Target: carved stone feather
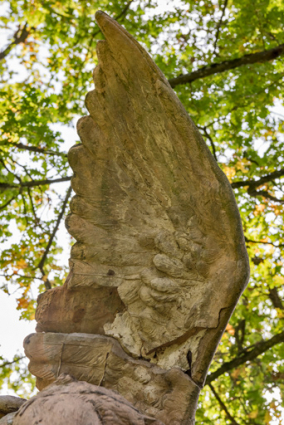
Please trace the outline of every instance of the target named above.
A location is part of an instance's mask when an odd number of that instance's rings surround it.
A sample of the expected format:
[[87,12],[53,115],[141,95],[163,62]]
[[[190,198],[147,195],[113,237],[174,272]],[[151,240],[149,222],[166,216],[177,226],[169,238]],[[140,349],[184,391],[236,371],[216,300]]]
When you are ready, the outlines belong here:
[[[69,276],[63,287],[53,289],[40,296],[36,317],[38,322],[37,331],[66,333],[79,332],[110,336],[116,339],[126,353],[134,358],[145,359],[166,371],[176,366],[186,372],[198,387],[203,385],[210,362],[231,314],[247,282],[249,273],[248,261],[239,213],[230,184],[211,154],[196,127],[162,73],[142,47],[118,23],[102,12],[97,12],[96,19],[106,39],[97,44],[98,65],[94,72],[95,89],[87,94],[86,105],[90,115],[79,120],[77,129],[83,144],[74,146],[69,153],[69,161],[74,173],[72,187],[76,194],[71,203],[71,212],[66,221],[67,230],[77,241],[71,251]],[[43,379],[44,373],[36,371],[43,387],[50,381]],[[28,354],[33,364],[37,362],[36,349]]]

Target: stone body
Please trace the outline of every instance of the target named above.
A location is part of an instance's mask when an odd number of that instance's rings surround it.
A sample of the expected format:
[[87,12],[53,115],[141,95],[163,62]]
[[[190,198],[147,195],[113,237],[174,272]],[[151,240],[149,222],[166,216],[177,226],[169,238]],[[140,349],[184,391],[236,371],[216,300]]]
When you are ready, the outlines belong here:
[[77,240],[71,251],[69,275],[63,287],[51,289],[40,296],[36,316],[38,333],[25,339],[26,354],[31,360],[30,369],[37,377],[37,385],[41,390],[56,379],[62,371],[74,375],[77,379],[118,391],[144,414],[160,419],[166,424],[193,424],[197,399],[216,348],[232,312],[247,282],[249,274],[248,261],[240,218],[232,190],[226,177],[219,168],[194,124],[159,69],[141,46],[120,26],[103,12],[98,12],[95,17],[106,39],[97,45],[98,65],[94,72],[95,89],[87,94],[86,105],[90,115],[79,120],[77,129],[83,144],[74,146],[69,153],[69,161],[74,173],[72,187],[76,194],[71,203],[71,212],[66,220],[67,230]]
[[194,410],[200,389],[196,385],[189,377],[178,368],[173,368],[169,370],[164,370],[146,361],[133,359],[124,352],[117,341],[112,338],[98,335],[82,334],[38,333],[27,336],[25,340],[26,354],[30,359],[29,369],[37,378],[37,388],[42,389],[54,382],[60,374],[70,374],[80,381],[86,381],[92,384],[116,391],[128,400],[137,409],[145,414],[159,419],[166,425],[177,425],[183,423],[187,418],[189,406]]
[[16,414],[16,410],[15,412],[10,413],[3,416],[2,417],[0,420],[0,425],[13,425],[13,421]]
[[142,414],[120,395],[110,390],[92,385],[85,382],[79,382],[73,379],[69,376],[62,376],[52,385],[47,388],[36,396],[32,398],[21,407],[15,416],[13,421],[13,425],[64,425],[68,424],[72,425],[165,425],[160,421]]
[[10,396],[6,395],[8,396],[0,396],[0,425],[12,425],[15,415],[18,410],[27,400],[19,397]]
[[26,402],[26,399],[20,398],[21,397],[10,396],[6,395],[8,396],[0,396],[0,418],[17,411],[22,404]]

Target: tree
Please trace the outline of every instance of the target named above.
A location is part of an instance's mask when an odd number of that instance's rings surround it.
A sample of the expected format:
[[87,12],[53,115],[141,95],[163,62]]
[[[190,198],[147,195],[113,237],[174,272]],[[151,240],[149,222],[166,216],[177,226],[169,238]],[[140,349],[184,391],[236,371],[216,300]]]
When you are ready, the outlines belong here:
[[[181,1],[175,3],[172,10],[162,11],[151,2],[136,2],[105,4],[105,11],[112,15],[149,50],[199,128],[219,165],[228,176],[234,189],[242,216],[247,245],[252,264],[252,275],[250,283],[228,327],[217,353],[201,401],[196,423],[253,423],[267,423],[280,417],[280,397],[267,395],[283,388],[283,304],[283,282],[281,256],[283,245],[283,201],[281,181],[284,171],[282,154],[283,140],[283,124],[275,105],[281,105],[281,88],[283,77],[283,37],[282,33],[283,9],[280,2],[206,2]],[[23,291],[18,303],[25,318],[33,317],[35,300],[30,295],[31,283],[38,280],[41,291],[63,281],[65,273],[57,259],[60,245],[56,239],[57,231],[67,210],[71,191],[66,187],[66,194],[55,199],[58,190],[55,186],[71,179],[65,153],[60,150],[62,139],[53,129],[52,124],[58,121],[67,126],[75,116],[83,114],[83,97],[91,84],[90,71],[95,65],[94,48],[101,34],[94,24],[93,15],[98,8],[104,9],[103,4],[80,2],[19,2],[9,1],[12,19],[2,18],[3,26],[12,33],[9,45],[3,48],[1,56],[2,93],[6,100],[1,103],[2,121],[1,159],[2,175],[0,183],[4,224],[1,237],[6,241],[11,235],[10,224],[16,223],[21,232],[21,243],[13,244],[1,254],[1,267],[6,278]],[[26,70],[24,76],[18,76],[11,68],[12,58]],[[41,215],[44,207],[52,209],[52,218]],[[4,280],[3,289],[9,290]]]

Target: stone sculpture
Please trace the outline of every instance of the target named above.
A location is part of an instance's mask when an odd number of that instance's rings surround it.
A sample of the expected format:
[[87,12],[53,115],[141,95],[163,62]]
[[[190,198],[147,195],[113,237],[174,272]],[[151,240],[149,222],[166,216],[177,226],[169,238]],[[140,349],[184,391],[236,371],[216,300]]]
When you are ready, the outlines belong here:
[[162,73],[142,47],[119,25],[103,12],[97,12],[96,19],[105,37],[97,46],[98,64],[94,72],[95,90],[87,94],[86,103],[90,115],[79,120],[77,129],[83,144],[74,146],[69,153],[69,161],[74,173],[72,187],[76,194],[71,203],[71,213],[66,220],[67,230],[77,241],[71,252],[69,275],[63,287],[51,289],[39,297],[37,312],[37,333],[25,338],[25,351],[30,360],[30,370],[37,378],[38,389],[42,389],[56,380],[61,373],[68,373],[81,380],[116,391],[130,402],[144,415],[153,417],[167,425],[193,424],[197,398],[216,348],[232,312],[248,280],[249,268],[240,217],[229,182],[218,166],[198,131]]
[[68,376],[63,375],[52,385],[31,399],[20,408],[14,418],[13,425],[36,425],[40,424],[49,425],[64,425],[72,423],[78,425],[112,425],[116,424],[131,425],[163,425],[160,421],[143,415],[122,397],[112,391],[91,385],[85,382],[79,382]]
[[0,424],[7,425],[8,425],[13,422],[13,419],[15,414],[21,406],[23,404],[26,402],[26,399],[21,398],[12,396],[0,396]]
[[71,374],[81,381],[86,381],[92,384],[116,391],[132,403],[134,407],[143,413],[161,420],[166,425],[176,425],[181,424],[187,411],[190,407],[195,410],[199,389],[197,385],[179,368],[173,368],[169,370],[164,370],[146,361],[133,359],[124,352],[117,341],[109,337],[97,335],[83,334],[38,333],[28,336],[25,340],[26,355],[30,358],[30,371],[37,377],[37,385],[39,389],[43,389],[55,381],[60,374]]

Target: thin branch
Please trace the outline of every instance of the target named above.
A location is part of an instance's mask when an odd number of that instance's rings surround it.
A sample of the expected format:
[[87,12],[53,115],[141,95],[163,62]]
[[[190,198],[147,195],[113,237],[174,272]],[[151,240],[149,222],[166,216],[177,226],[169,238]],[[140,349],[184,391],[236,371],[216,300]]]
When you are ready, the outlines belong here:
[[14,46],[25,42],[29,34],[29,30],[27,30],[27,22],[22,29],[19,25],[19,27],[17,31],[16,31],[14,35],[14,39],[4,50],[0,52],[0,60],[4,59],[10,52]]
[[44,270],[43,266],[41,266],[37,268],[41,269],[40,270],[42,274],[42,279],[44,283],[44,285],[47,291],[48,290],[52,288],[52,287],[51,283],[47,277]]
[[0,191],[3,190],[1,191],[8,189],[18,189],[16,188],[22,189],[20,188],[35,187],[45,185],[51,185],[49,184],[59,183],[63,182],[70,181],[72,177],[68,176],[69,177],[65,177],[52,180],[48,179],[44,180],[34,180],[26,182],[21,182],[20,184],[14,185],[16,184],[11,184],[4,182],[0,182]]
[[8,144],[12,147],[15,147],[22,150],[26,150],[38,153],[40,153],[57,156],[67,156],[67,153],[61,152],[57,152],[50,150],[33,146],[29,146],[22,143],[14,143],[6,142],[3,144]]
[[206,138],[209,140],[212,150],[212,153],[216,161],[217,163],[218,161],[216,154],[216,150],[214,142],[210,134],[208,133],[207,128],[208,127],[199,127],[198,125],[198,128],[202,129]]
[[1,367],[2,368],[12,364],[16,363],[25,358],[25,356],[20,356],[22,357],[18,357],[14,359],[11,361],[7,361],[3,363],[0,365]]
[[68,15],[62,14],[54,10],[48,3],[49,2],[43,1],[42,2],[42,6],[48,10],[49,10],[50,13],[53,13],[58,16],[62,18],[72,19],[74,18],[72,14],[70,15],[69,13]]
[[10,175],[11,173],[14,177],[15,178],[18,180],[20,185],[21,185],[22,181],[21,178],[14,173],[10,170],[9,169],[6,165],[4,160],[1,158],[0,157],[0,162],[1,162],[3,166]]
[[250,196],[255,197],[261,196],[265,198],[269,199],[275,202],[282,204],[284,203],[284,200],[281,200],[271,195],[268,191],[263,190],[255,191],[257,190],[248,189],[247,192]]
[[[115,17],[113,19],[117,21],[122,17],[125,18],[125,16],[131,4],[134,0],[130,0],[126,5],[124,9]],[[89,49],[93,43],[95,37],[101,32],[100,28],[99,28],[94,31],[90,39],[89,44]],[[77,43],[78,42],[74,43],[77,44]]]
[[284,247],[284,244],[277,244],[276,246],[276,244],[272,242],[262,241],[256,241],[249,239],[246,237],[245,236],[245,241],[251,243],[262,244],[266,244],[271,245],[277,248]]
[[0,206],[0,211],[5,209],[12,201],[16,199],[16,196],[14,196],[4,204]]
[[134,0],[130,0],[130,2],[129,0],[125,7],[121,12],[121,13],[114,18],[117,22],[121,17],[125,18],[125,16],[131,4]]
[[232,188],[235,188],[248,187],[247,192],[249,195],[255,197],[262,196],[275,202],[282,204],[284,203],[284,200],[279,199],[272,195],[267,191],[265,190],[261,190],[257,191],[256,188],[268,182],[270,182],[277,178],[284,176],[284,170],[282,167],[282,169],[275,171],[264,176],[257,180],[252,180],[236,181],[231,183]]
[[220,19],[217,25],[216,30],[216,34],[215,41],[213,47],[214,47],[213,54],[215,54],[217,46],[218,40],[219,40],[220,30],[224,16],[225,12],[228,2],[228,0],[225,0],[222,10],[221,18]]
[[271,49],[245,55],[239,58],[230,60],[222,61],[224,62],[210,64],[190,73],[178,76],[174,78],[169,79],[169,82],[172,88],[176,87],[177,85],[190,83],[196,80],[204,78],[208,76],[213,75],[234,69],[243,66],[252,64],[265,62],[273,60],[284,54],[284,44],[281,44]]
[[243,346],[245,338],[245,337],[246,320],[242,319],[235,328],[235,334],[236,344],[238,348],[238,351],[239,355],[242,351],[243,353]]
[[284,342],[284,330],[282,332],[274,336],[270,339],[265,341],[260,341],[259,343],[255,344],[253,349],[248,350],[247,348],[241,356],[239,356],[228,362],[223,363],[221,367],[214,372],[207,376],[206,384],[209,384],[225,373],[230,371],[247,362],[247,361],[251,361],[255,359],[260,355],[264,353],[272,347],[280,343]]
[[234,188],[238,188],[248,186],[254,188],[256,188],[260,186],[277,178],[284,176],[284,168],[281,169],[276,171],[275,171],[264,176],[257,180],[237,181],[232,183],[231,186]]
[[216,391],[212,384],[209,384],[209,386],[214,395],[218,402],[221,408],[225,413],[228,418],[231,422],[231,424],[235,425],[239,425],[239,424],[232,416],[229,412],[226,406]]
[[22,192],[20,195],[22,199],[23,205],[23,216],[26,223],[26,226],[30,225],[29,224],[29,219],[27,211],[27,207],[26,203],[25,196],[24,197]]
[[37,277],[35,276],[23,275],[16,272],[11,273],[13,274],[0,274],[0,276],[6,278],[10,278],[10,279],[16,276],[21,277],[23,279],[35,280],[39,280],[42,281],[42,278]]
[[31,192],[29,187],[27,188],[28,194],[28,195],[30,202],[31,208],[34,218],[35,225],[40,227],[41,229],[42,227],[41,223],[40,225],[40,220],[37,216],[35,207],[33,201]]
[[273,288],[269,290],[269,295],[268,295],[273,304],[274,308],[278,308],[282,310],[284,310],[284,306],[278,292],[276,287]]
[[[70,186],[67,191],[66,196],[62,205],[62,208],[60,214],[58,215],[56,223],[52,233],[49,239],[47,246],[43,255],[39,263],[35,268],[35,270],[40,269],[44,277],[45,275],[46,277],[44,270],[44,264],[46,260],[56,234],[59,228],[60,223],[62,219],[68,203],[68,201],[71,195],[72,190],[71,186]],[[45,284],[46,290],[51,289],[51,284],[47,278],[45,282]]]

